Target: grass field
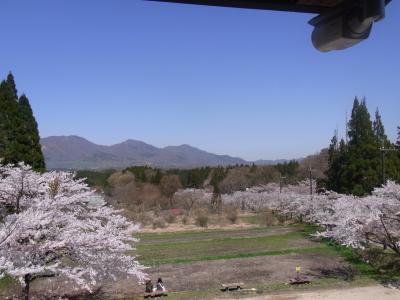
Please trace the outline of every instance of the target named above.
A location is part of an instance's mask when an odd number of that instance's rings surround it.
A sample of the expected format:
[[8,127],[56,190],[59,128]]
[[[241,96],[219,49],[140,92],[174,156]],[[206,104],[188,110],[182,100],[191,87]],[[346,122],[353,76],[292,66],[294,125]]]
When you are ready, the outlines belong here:
[[142,263],[150,266],[154,266],[171,263],[190,263],[200,261],[227,259],[273,255],[278,255],[292,253],[301,253],[313,251],[322,251],[328,249],[327,245],[311,242],[305,238],[310,231],[309,228],[292,226],[291,228],[257,228],[238,230],[227,230],[223,231],[219,230],[198,232],[187,232],[156,234],[147,234],[139,235],[141,242],[137,249]]
[[[224,298],[227,294],[219,291],[220,283],[239,282],[244,282],[247,287],[256,289],[258,293],[266,293],[294,288],[285,284],[295,276],[295,267],[300,264],[303,274],[312,280],[312,285],[304,287],[297,287],[298,290],[313,288],[356,285],[370,283],[373,271],[370,267],[357,259],[350,250],[339,247],[334,247],[325,242],[313,241],[309,236],[316,228],[306,225],[299,224],[284,226],[258,227],[239,229],[221,229],[139,234],[140,241],[137,245],[137,254],[141,263],[149,267],[148,273],[154,283],[161,276],[170,292],[169,299],[207,299]],[[105,289],[110,298],[127,299],[140,299],[136,295],[141,295],[143,291],[143,286],[139,286],[131,280],[121,278],[116,283],[108,284]],[[355,281],[349,283],[338,273],[332,276],[326,276],[326,270],[338,270],[351,264],[360,272]],[[246,292],[231,292],[228,297],[241,298],[247,296]],[[0,289],[6,289],[8,283],[0,280]],[[40,286],[37,291],[40,295]]]
[[[295,269],[298,264],[302,267],[302,274],[312,280],[312,285],[304,287],[297,287],[297,289],[322,288],[326,287],[358,285],[373,282],[369,273],[374,273],[370,267],[357,259],[350,250],[339,247],[335,247],[326,242],[313,241],[309,234],[315,231],[314,227],[302,224],[284,226],[258,227],[239,229],[219,229],[196,231],[188,231],[157,233],[145,233],[138,235],[141,240],[137,247],[137,252],[142,263],[151,268],[147,271],[154,282],[158,277],[162,277],[167,287],[171,291],[169,299],[207,299],[224,298],[227,294],[219,291],[220,283],[245,282],[247,287],[257,289],[258,294],[281,290],[294,289],[286,283],[295,276]],[[349,282],[340,274],[340,270],[352,264],[358,271],[355,281]],[[119,296],[133,294],[139,291],[128,283],[121,282],[115,290],[117,294],[123,292]],[[228,293],[229,297],[240,298],[247,296],[245,291]],[[136,299],[131,297],[126,299]]]

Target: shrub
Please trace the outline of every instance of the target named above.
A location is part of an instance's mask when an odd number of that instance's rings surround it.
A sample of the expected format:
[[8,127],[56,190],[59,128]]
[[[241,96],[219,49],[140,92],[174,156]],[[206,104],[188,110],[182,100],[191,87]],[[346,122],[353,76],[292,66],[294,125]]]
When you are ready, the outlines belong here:
[[271,210],[264,210],[258,214],[258,220],[260,225],[267,226],[271,226],[275,224],[276,220],[275,216],[273,215]]
[[176,219],[176,218],[175,214],[171,213],[168,213],[165,217],[166,222],[170,224],[173,223],[175,223]]
[[161,228],[165,228],[166,226],[165,222],[162,218],[158,218],[154,220],[153,223],[153,229]]
[[209,218],[208,217],[206,214],[199,214],[196,218],[196,224],[201,227],[207,227],[208,225]]
[[235,224],[237,222],[238,216],[237,209],[233,207],[230,207],[226,209],[226,218],[233,224]]
[[183,224],[186,225],[188,224],[189,220],[187,216],[183,216],[182,221]]
[[141,213],[136,213],[133,217],[135,220],[143,226],[145,226],[150,224],[154,221],[153,220],[152,216],[147,213],[143,212]]

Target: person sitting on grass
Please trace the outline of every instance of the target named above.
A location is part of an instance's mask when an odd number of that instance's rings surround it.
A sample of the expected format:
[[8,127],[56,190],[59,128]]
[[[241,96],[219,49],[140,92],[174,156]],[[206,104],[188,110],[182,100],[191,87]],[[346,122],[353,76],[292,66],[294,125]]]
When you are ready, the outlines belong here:
[[153,291],[153,285],[151,280],[149,279],[145,281],[145,286],[146,284],[145,291],[147,293],[152,293]]
[[158,278],[157,285],[156,283],[155,291],[160,292],[165,292],[166,290],[166,289],[163,282],[161,278]]

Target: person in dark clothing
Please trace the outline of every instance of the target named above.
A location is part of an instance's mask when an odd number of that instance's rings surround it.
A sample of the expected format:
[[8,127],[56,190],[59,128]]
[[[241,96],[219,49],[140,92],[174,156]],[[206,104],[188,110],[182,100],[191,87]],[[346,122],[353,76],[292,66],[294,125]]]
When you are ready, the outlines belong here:
[[146,284],[145,291],[147,293],[152,293],[153,291],[153,285],[151,280],[149,279],[150,280],[146,280],[145,283]]
[[158,278],[158,280],[156,286],[156,291],[159,292],[165,292],[166,290],[166,289],[163,282],[161,278]]

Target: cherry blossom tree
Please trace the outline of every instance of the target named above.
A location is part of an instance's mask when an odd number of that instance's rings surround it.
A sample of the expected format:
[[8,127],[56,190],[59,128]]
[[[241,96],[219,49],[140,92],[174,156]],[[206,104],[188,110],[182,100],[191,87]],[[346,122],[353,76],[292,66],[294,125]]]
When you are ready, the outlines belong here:
[[342,196],[336,200],[334,206],[335,212],[332,216],[335,220],[334,225],[327,231],[321,234],[334,239],[346,245],[358,248],[365,248],[371,243],[375,245],[379,245],[392,250],[398,255],[400,255],[400,186],[394,182],[389,181],[384,187],[377,188],[373,191],[372,195],[360,198],[347,196]]
[[295,217],[303,221],[321,226],[324,230],[315,235],[330,238],[341,244],[355,248],[364,248],[374,245],[380,245],[385,248],[389,248],[400,256],[400,185],[392,181],[388,181],[386,185],[375,189],[371,195],[364,197],[357,197],[350,195],[343,195],[329,191],[322,194],[310,195],[309,183],[303,182],[296,185],[288,185],[281,190],[277,184],[273,183],[263,186],[254,187],[245,191],[222,195],[224,203],[248,209],[257,210],[263,208],[269,208],[283,215]]
[[0,195],[2,203],[16,207],[14,212],[5,216],[0,224],[0,273],[9,275],[18,279],[23,287],[24,299],[29,299],[29,290],[31,282],[37,278],[51,276],[63,276],[73,281],[78,285],[90,290],[102,279],[111,278],[115,279],[119,275],[132,276],[141,281],[145,279],[144,267],[139,263],[133,254],[134,249],[133,244],[138,241],[132,236],[138,231],[138,226],[130,222],[111,207],[90,201],[95,195],[83,181],[74,179],[73,174],[65,172],[52,172],[41,174],[34,172],[27,166],[21,164],[17,167],[7,166],[1,168]]
[[0,177],[1,181],[0,188],[0,204],[3,209],[7,208],[12,211],[19,213],[21,207],[25,207],[29,201],[40,193],[43,193],[44,183],[39,173],[33,172],[30,167],[22,163],[15,168],[11,166],[0,166]]

